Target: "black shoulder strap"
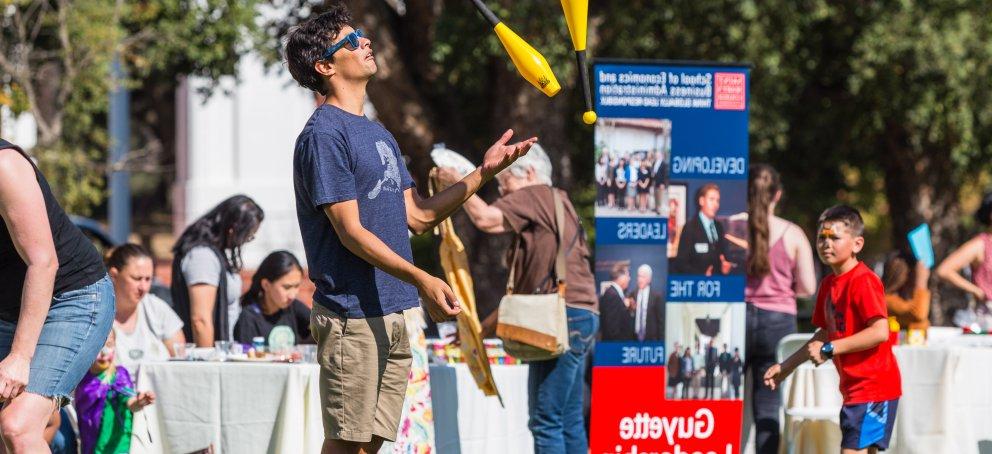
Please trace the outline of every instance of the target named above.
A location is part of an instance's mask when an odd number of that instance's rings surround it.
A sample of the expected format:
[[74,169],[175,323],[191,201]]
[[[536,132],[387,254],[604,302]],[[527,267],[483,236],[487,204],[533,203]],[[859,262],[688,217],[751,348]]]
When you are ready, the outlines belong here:
[[1,138],[0,139],[0,149],[15,149],[23,153],[23,149],[22,149],[18,146],[8,141]]

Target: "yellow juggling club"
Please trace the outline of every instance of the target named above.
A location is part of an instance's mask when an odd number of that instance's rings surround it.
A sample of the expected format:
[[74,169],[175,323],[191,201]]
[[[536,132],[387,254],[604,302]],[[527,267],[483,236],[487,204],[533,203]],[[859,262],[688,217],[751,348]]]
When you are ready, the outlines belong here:
[[522,38],[501,22],[489,8],[480,0],[472,0],[478,10],[491,24],[494,28],[495,32],[521,76],[549,97],[553,97],[560,91],[561,87],[545,58]]
[[582,115],[583,122],[590,125],[595,123],[597,117],[593,109],[589,77],[586,65],[587,26],[588,18],[588,0],[561,0],[562,7],[575,51],[577,62],[577,70],[584,93],[584,98],[586,110]]

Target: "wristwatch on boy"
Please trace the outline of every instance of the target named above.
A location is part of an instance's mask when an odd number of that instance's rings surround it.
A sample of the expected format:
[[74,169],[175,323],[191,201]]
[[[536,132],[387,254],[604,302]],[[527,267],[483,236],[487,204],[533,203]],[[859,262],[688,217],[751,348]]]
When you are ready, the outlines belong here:
[[826,360],[832,359],[834,352],[834,348],[831,342],[825,342],[821,347],[820,352],[822,357]]

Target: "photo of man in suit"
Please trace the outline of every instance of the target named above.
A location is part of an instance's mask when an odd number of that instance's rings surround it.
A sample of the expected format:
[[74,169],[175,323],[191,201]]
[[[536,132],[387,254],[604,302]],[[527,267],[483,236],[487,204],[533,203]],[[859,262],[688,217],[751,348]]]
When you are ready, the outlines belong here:
[[719,359],[717,348],[715,346],[715,341],[711,338],[706,348],[705,353],[704,399],[714,399],[714,389],[716,386],[715,376],[718,365]]
[[637,271],[637,288],[629,293],[628,297],[633,300],[634,324],[634,331],[637,341],[657,341],[664,340],[665,316],[665,306],[660,292],[652,290],[651,285],[653,271],[650,265],[642,264]]
[[682,274],[693,274],[710,276],[730,274],[735,265],[726,259],[727,241],[724,236],[723,228],[716,218],[720,205],[720,187],[713,183],[707,183],[699,188],[696,194],[697,215],[688,219],[681,233],[677,255],[671,262],[672,272]]
[[634,332],[634,318],[625,295],[630,282],[629,263],[619,262],[614,264],[610,270],[610,280],[605,283],[606,285],[600,298],[600,320],[602,341],[632,341],[636,339]]

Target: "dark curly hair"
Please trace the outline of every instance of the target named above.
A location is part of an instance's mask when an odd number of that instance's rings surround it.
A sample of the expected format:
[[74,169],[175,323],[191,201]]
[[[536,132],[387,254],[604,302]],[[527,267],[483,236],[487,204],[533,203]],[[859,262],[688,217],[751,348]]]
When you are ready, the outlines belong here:
[[290,30],[286,39],[284,52],[288,68],[293,78],[302,86],[326,96],[328,92],[328,88],[323,78],[316,70],[314,65],[322,56],[326,49],[332,45],[332,39],[340,32],[343,27],[352,23],[351,14],[343,3],[337,3],[329,7],[327,11],[307,20]]
[[175,244],[173,251],[177,260],[184,256],[196,246],[207,246],[222,252],[226,260],[225,268],[230,272],[237,272],[242,268],[241,247],[250,240],[264,218],[264,213],[254,200],[244,195],[235,195],[225,200],[186,228]]

